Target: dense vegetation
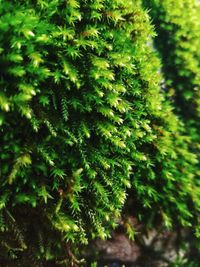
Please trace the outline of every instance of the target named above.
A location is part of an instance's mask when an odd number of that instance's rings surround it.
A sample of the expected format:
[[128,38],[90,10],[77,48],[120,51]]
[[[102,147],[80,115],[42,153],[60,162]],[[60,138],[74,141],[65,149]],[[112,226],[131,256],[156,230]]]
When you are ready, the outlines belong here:
[[[200,53],[197,46],[200,42],[199,14],[193,0],[177,1],[176,8],[170,4],[174,1],[144,1],[144,6],[149,8],[158,34],[155,40],[156,53],[153,42],[154,30],[147,12],[140,0],[79,0],[35,0],[14,1],[0,1],[0,189],[0,259],[8,266],[44,266],[49,262],[56,262],[63,266],[76,263],[75,255],[79,250],[80,246],[97,237],[106,239],[117,224],[122,208],[128,204],[125,212],[134,216],[147,228],[162,223],[166,227],[190,227],[198,232],[200,205],[200,187],[198,179],[199,119],[199,83]],[[127,224],[127,232],[132,237],[134,230]],[[193,15],[190,19],[187,15],[188,11]]]
[[[191,141],[190,146],[190,150],[197,155],[199,161],[200,149],[200,89],[200,53],[199,49],[200,41],[200,6],[198,2],[194,0],[175,1],[169,0],[159,1],[155,0],[149,1],[143,0],[145,6],[149,9],[157,35],[155,39],[155,45],[162,61],[162,68],[165,81],[164,86],[168,93],[168,96],[173,103],[175,113],[181,118],[184,123],[185,133]],[[197,169],[193,172],[195,175],[197,189],[199,187],[199,178],[200,174],[199,169],[199,164],[196,164]],[[199,200],[197,197],[196,204],[198,205]]]

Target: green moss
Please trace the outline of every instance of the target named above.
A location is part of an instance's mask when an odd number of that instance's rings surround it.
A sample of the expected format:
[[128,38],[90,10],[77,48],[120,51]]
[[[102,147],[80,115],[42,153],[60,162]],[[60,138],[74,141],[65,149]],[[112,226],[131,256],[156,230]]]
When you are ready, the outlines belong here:
[[[164,86],[169,98],[173,103],[176,114],[180,117],[184,124],[184,129],[185,133],[191,141],[189,147],[190,151],[197,155],[197,161],[196,169],[193,170],[197,191],[199,187],[199,161],[200,149],[199,145],[200,139],[199,130],[200,126],[199,122],[200,96],[200,81],[199,77],[200,69],[200,54],[199,50],[200,40],[200,7],[198,2],[194,0],[174,1],[169,0],[161,1],[153,0],[151,1],[143,1],[145,6],[149,9],[149,13],[153,21],[157,35],[155,39],[155,45],[162,60],[162,69],[165,82]],[[199,199],[193,196],[193,200],[199,205]]]
[[191,226],[198,220],[199,203],[199,191],[195,178],[197,159],[190,149],[191,143],[190,137],[185,134],[183,122],[173,113],[173,109],[161,88],[160,62],[152,47],[153,28],[146,11],[141,8],[140,1],[103,0],[87,1],[55,1],[0,1],[0,63],[1,67],[0,120],[1,125],[0,138],[0,188],[1,230],[0,256],[7,258],[19,259],[20,267],[31,261],[34,266],[40,266],[47,260],[63,259],[63,265],[71,257],[70,245],[77,247],[96,237],[105,238],[110,235],[110,231],[116,224],[127,197],[133,199],[132,213],[147,227],[159,219],[168,227],[180,225]]

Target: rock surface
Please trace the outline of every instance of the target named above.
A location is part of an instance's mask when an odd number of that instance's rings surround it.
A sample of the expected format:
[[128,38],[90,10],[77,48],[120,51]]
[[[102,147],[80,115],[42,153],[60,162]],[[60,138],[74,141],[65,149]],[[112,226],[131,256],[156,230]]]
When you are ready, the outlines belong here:
[[[170,263],[174,262],[178,258],[184,258],[186,250],[180,250],[180,244],[178,235],[174,232],[166,231],[160,231],[152,230],[144,235],[138,235],[136,241],[130,241],[125,233],[117,231],[113,233],[112,238],[108,240],[97,240],[90,245],[86,253],[86,257],[95,260],[95,254],[98,255],[96,259],[98,262],[98,267],[108,266],[109,267],[119,267],[123,266],[132,267],[167,267]],[[181,234],[184,236],[184,233]]]

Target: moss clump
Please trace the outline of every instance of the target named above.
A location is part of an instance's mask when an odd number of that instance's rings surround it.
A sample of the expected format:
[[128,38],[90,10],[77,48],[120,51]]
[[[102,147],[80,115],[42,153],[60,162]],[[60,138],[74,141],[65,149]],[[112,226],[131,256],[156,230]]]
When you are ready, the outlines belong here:
[[0,256],[6,260],[11,259],[10,265],[29,266],[42,266],[47,261],[55,261],[65,264],[74,258],[71,252],[71,247],[86,243],[94,237],[106,238],[116,223],[126,199],[128,188],[135,203],[134,214],[145,224],[161,219],[167,227],[175,225],[191,226],[193,221],[197,221],[199,191],[195,181],[196,155],[190,151],[190,139],[183,131],[184,125],[174,114],[170,103],[166,99],[160,88],[159,60],[152,49],[152,38],[154,34],[146,11],[141,8],[140,1],[103,0],[87,1],[66,0],[37,1],[0,1],[0,63],[1,67],[0,118],[1,125],[0,138],[0,227],[1,233]]

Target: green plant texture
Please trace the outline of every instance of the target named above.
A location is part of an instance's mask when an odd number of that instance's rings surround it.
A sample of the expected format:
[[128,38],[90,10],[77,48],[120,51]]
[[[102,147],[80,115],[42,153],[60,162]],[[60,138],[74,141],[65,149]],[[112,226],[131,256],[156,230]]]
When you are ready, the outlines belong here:
[[[172,61],[170,57],[161,63],[153,45],[155,33],[147,11],[143,8],[140,0],[50,0],[5,1],[0,1],[0,192],[0,259],[8,262],[7,266],[44,266],[48,262],[58,263],[62,266],[71,266],[81,264],[74,256],[79,248],[95,238],[105,239],[110,236],[111,229],[115,228],[127,199],[133,199],[131,214],[147,227],[162,222],[165,227],[194,227],[198,233],[200,201],[200,186],[198,180],[198,142],[199,138],[197,125],[198,87],[197,49],[195,38],[193,48],[188,50],[190,62],[185,62],[185,69],[169,72],[165,70]],[[183,105],[170,98],[168,92],[161,87],[163,78],[180,95]],[[184,115],[185,106],[188,102],[192,105],[190,119]],[[186,132],[186,126],[192,124],[190,131]],[[179,36],[172,32],[173,39]],[[132,231],[127,227],[131,238]],[[165,39],[160,38],[161,42],[165,43]]]
[[[155,45],[162,61],[162,70],[164,79],[163,86],[167,93],[168,97],[173,104],[175,113],[181,118],[184,123],[184,130],[186,134],[191,141],[189,146],[191,151],[197,155],[198,163],[194,171],[196,179],[196,185],[199,189],[199,178],[200,174],[199,170],[200,140],[200,78],[200,54],[199,50],[200,42],[200,6],[198,2],[194,0],[175,1],[169,0],[159,1],[161,0],[153,0],[149,1],[143,0],[145,7],[149,9],[149,13],[153,21],[157,35],[155,38]],[[193,199],[199,206],[199,199],[193,195]]]

